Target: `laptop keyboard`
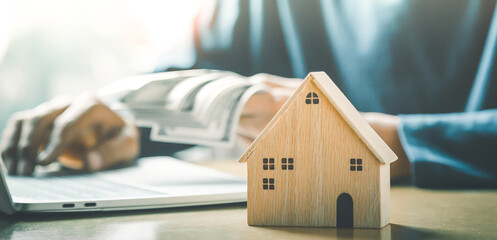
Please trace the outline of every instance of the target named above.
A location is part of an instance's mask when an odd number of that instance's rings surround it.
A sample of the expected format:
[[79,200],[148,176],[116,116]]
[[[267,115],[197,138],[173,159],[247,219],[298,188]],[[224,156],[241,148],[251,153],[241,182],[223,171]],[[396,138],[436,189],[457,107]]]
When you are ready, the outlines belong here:
[[163,196],[168,194],[130,185],[115,182],[102,177],[90,176],[66,176],[48,177],[41,179],[29,177],[10,176],[6,178],[10,192],[13,198],[14,202],[67,201],[74,201],[114,199],[118,198],[120,199],[158,196]]

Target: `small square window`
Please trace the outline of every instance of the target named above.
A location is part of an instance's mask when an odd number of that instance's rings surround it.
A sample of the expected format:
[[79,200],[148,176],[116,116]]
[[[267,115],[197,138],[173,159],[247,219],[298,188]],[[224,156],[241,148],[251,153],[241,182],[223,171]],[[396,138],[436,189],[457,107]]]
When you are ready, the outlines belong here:
[[263,170],[274,170],[274,158],[263,158]]
[[362,163],[362,159],[360,158],[351,158],[350,161],[350,171],[362,171],[363,169]]
[[311,104],[311,99],[306,99],[305,102],[307,104]]
[[294,168],[294,164],[293,166],[294,160],[293,158],[282,158],[282,170],[293,170]]
[[313,99],[313,104],[319,104],[319,99]]
[[263,190],[274,190],[274,178],[263,178]]

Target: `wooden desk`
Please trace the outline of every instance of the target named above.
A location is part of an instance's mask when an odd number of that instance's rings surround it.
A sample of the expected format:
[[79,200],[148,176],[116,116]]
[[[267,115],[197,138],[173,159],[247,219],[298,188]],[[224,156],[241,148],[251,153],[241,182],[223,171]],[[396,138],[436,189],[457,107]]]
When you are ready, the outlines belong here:
[[[497,190],[443,191],[426,190],[405,186],[394,186],[392,189],[391,224],[381,230],[371,229],[300,228],[280,227],[249,227],[246,222],[246,204],[240,204],[153,210],[100,213],[90,213],[10,216],[0,215],[0,239],[169,239],[321,239],[325,238],[398,239],[497,239]],[[207,164],[222,170],[234,173],[244,174],[244,165],[236,165],[231,162],[215,162]]]

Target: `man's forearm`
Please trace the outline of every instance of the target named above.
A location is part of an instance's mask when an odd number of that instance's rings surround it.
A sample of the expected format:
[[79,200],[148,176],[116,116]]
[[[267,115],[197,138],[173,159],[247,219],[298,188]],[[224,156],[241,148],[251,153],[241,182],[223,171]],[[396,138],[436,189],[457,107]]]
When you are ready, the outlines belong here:
[[433,114],[400,115],[399,133],[402,144],[411,163],[413,183],[420,187],[453,188],[497,187],[497,162],[495,158],[497,154],[497,109],[467,113]]

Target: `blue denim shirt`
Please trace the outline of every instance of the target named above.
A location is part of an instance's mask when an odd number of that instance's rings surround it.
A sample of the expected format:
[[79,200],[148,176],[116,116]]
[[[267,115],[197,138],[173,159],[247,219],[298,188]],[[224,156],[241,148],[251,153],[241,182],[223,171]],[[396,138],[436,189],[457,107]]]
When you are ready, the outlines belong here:
[[229,70],[248,75],[263,72],[282,76],[303,78],[311,71],[325,71],[335,82],[359,111],[372,111],[399,115],[401,120],[398,130],[404,147],[412,166],[412,180],[417,186],[438,188],[497,187],[497,67],[495,57],[497,50],[497,15],[495,1],[440,0],[395,1],[273,0],[228,0],[214,2],[204,7],[196,22],[195,37],[189,46],[184,45],[191,58],[179,65],[165,59],[161,66],[209,68]]

